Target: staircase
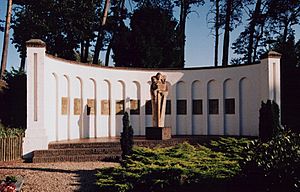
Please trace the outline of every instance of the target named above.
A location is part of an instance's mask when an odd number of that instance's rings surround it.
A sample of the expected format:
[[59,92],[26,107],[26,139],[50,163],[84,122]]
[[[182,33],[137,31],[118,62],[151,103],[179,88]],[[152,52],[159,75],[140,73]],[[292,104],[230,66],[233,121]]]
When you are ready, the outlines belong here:
[[[104,141],[100,139],[99,140],[95,139],[80,140],[75,142],[56,142],[48,144],[48,150],[37,150],[33,152],[32,162],[35,163],[60,162],[72,162],[95,161],[119,161],[122,152],[119,139],[108,139]],[[202,143],[204,138],[194,137],[181,137],[177,138],[173,138],[169,140],[146,140],[143,138],[134,138],[134,145],[137,146],[149,147],[151,148],[159,146],[164,147],[172,146],[186,141],[192,144]]]
[[111,142],[107,143],[81,143],[59,144],[48,144],[48,150],[37,150],[33,152],[33,156],[32,161],[34,163],[57,162],[65,162],[67,161],[72,162],[95,161],[115,161],[119,159],[121,154],[121,147],[119,143],[115,142]]

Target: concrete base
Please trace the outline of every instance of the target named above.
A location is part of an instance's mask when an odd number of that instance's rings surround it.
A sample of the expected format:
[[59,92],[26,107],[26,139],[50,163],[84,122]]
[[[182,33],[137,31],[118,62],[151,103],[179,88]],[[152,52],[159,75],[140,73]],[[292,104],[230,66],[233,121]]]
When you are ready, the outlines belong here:
[[151,140],[166,140],[171,139],[171,128],[169,127],[146,127],[146,139]]
[[25,131],[25,135],[23,143],[23,158],[31,158],[33,150],[41,150],[48,149],[48,138],[45,133],[45,130],[43,129],[28,129]]

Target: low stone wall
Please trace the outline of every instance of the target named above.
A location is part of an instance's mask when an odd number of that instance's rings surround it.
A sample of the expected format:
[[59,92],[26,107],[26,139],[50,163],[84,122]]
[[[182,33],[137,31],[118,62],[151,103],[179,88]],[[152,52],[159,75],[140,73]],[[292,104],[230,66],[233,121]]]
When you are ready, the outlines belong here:
[[23,137],[21,136],[17,137],[12,137],[4,138],[0,138],[0,161],[9,161],[21,159],[22,155],[22,149]]

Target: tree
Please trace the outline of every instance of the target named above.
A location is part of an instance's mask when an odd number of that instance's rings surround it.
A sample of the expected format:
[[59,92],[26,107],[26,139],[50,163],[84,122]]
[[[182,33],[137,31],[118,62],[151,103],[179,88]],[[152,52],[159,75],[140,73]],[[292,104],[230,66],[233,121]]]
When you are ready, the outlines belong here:
[[277,33],[282,30],[281,35],[281,41],[286,42],[288,35],[292,33],[293,32],[292,27],[294,25],[299,25],[300,13],[300,0],[272,0],[269,5],[269,11],[270,9],[269,15],[272,25],[272,32]]
[[294,34],[288,36],[287,41],[283,42],[282,40],[277,40],[272,49],[278,52],[282,53],[281,60],[281,67],[280,71],[281,75],[281,113],[282,119],[281,117],[282,124],[296,132],[300,132],[300,123],[298,118],[300,111],[300,103],[297,101],[300,96],[300,92],[298,91],[298,87],[300,84],[300,70],[299,66],[300,58],[300,39],[296,44]]
[[177,27],[177,37],[179,54],[178,63],[177,65],[182,68],[184,67],[185,59],[185,41],[186,37],[185,34],[186,24],[186,20],[188,15],[191,11],[191,6],[194,5],[198,6],[200,5],[204,5],[204,0],[175,0],[175,4],[180,8],[180,14],[179,23]]
[[135,10],[131,18],[130,24],[131,30],[124,25],[120,25],[120,31],[116,34],[113,46],[112,46],[114,55],[113,56],[116,66],[136,67],[157,68],[182,67],[178,66],[176,44],[177,46],[176,35],[176,30],[175,30],[177,23],[173,17],[172,12],[169,10],[158,7],[152,4],[148,4],[147,6],[143,6]]
[[34,0],[22,1],[21,0],[16,3],[14,18],[12,24],[12,28],[14,29],[13,42],[19,53],[21,58],[21,68],[25,68],[26,48],[26,41],[32,38],[39,38],[46,42],[47,46],[47,53],[71,60],[76,60],[76,55],[81,45],[80,61],[86,61],[89,54],[89,47],[91,46],[91,42],[95,39],[95,32],[96,22],[98,19],[98,5],[101,0],[86,0],[88,1],[80,0],[68,0],[62,1],[48,0],[32,1]]
[[228,64],[229,49],[230,33],[233,29],[235,27],[241,22],[241,17],[243,5],[243,0],[226,0],[222,9],[222,13],[225,15],[224,26],[224,34],[223,47],[222,66],[227,66]]
[[4,35],[3,48],[2,53],[1,64],[0,77],[0,81],[3,78],[5,70],[6,70],[7,60],[8,51],[9,35],[10,25],[11,21],[12,5],[12,0],[8,0],[7,3],[7,10],[5,26]]
[[[12,70],[7,72],[4,76],[3,79],[7,83],[0,94],[0,115],[1,123],[2,123],[8,127],[19,128],[26,128],[26,74],[22,71],[13,69]],[[1,85],[1,80],[0,83]]]
[[110,6],[110,0],[105,0],[105,3],[103,12],[102,12],[103,14],[100,25],[99,25],[97,38],[95,48],[93,60],[94,65],[95,64],[97,64],[99,59],[100,51],[103,45],[102,46],[103,40],[103,35],[104,37],[103,31],[103,27],[105,26],[108,15],[108,11]]
[[221,23],[220,6],[220,0],[210,0],[213,4],[211,7],[210,11],[208,15],[210,14],[214,14],[214,15],[213,19],[208,21],[208,23],[212,23],[214,25],[211,28],[212,31],[214,31],[215,42],[214,55],[214,66],[217,67],[218,65],[218,58],[219,40],[219,31]]

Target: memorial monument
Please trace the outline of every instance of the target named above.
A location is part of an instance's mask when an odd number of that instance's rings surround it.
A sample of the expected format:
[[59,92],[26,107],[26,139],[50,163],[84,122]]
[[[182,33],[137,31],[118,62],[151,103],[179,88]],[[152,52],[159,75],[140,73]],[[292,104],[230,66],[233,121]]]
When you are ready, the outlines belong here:
[[149,139],[157,139],[161,140],[170,139],[171,137],[171,128],[167,127],[164,126],[165,118],[166,105],[166,101],[168,93],[168,86],[166,80],[166,76],[161,74],[162,73],[157,73],[156,75],[151,77],[151,81],[150,92],[151,96],[152,118],[152,126],[154,127],[146,127],[146,138]]

